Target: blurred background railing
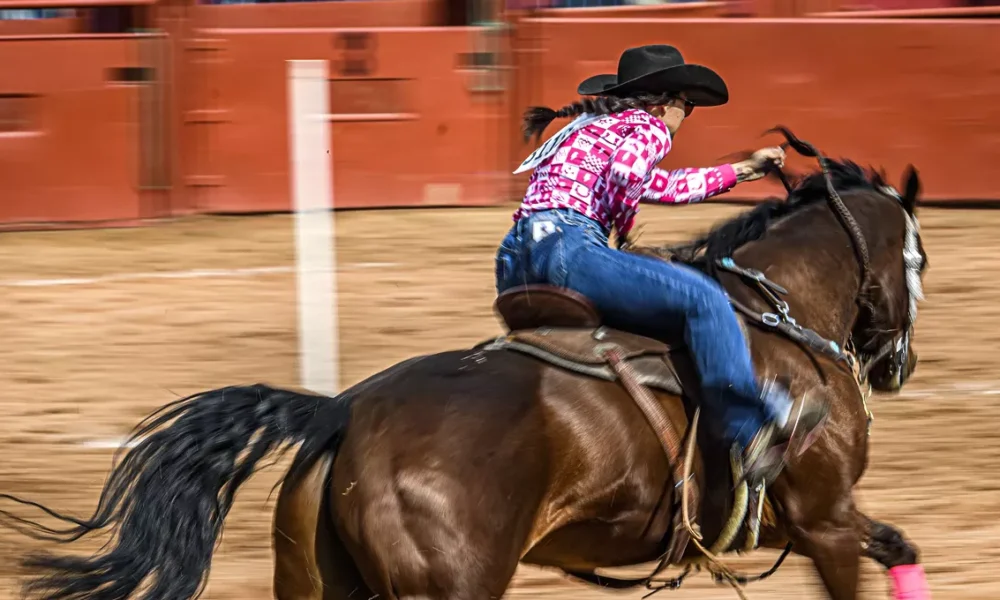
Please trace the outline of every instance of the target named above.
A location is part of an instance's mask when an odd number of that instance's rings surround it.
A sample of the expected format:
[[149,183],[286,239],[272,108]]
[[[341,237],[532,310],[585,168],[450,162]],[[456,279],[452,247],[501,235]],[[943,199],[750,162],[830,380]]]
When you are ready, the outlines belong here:
[[[685,140],[668,159],[671,164],[712,162],[733,151],[760,145],[759,133],[780,121],[827,150],[898,170],[911,161],[922,166],[929,198],[939,200],[996,200],[1000,195],[990,173],[1000,158],[1000,86],[993,64],[1000,51],[995,6],[959,0],[898,1],[774,0],[707,2],[632,0],[327,0],[300,2],[224,0],[78,0],[52,7],[51,0],[0,0],[0,227],[44,227],[68,223],[126,223],[192,213],[282,211],[290,208],[284,64],[289,58],[329,59],[335,193],[338,207],[486,205],[516,200],[524,180],[509,173],[529,149],[518,137],[518,117],[528,104],[572,101],[575,82],[594,72],[614,70],[616,55],[626,46],[652,42],[677,43],[691,61],[709,63],[727,78],[733,95],[729,106],[700,112],[685,130]],[[742,199],[755,199],[776,191],[771,183],[755,183],[740,191]]]

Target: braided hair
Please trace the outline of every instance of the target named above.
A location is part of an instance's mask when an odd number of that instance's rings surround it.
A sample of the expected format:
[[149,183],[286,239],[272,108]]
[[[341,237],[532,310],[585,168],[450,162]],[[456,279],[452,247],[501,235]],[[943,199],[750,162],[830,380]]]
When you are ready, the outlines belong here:
[[605,115],[617,113],[630,109],[645,109],[651,107],[664,105],[677,96],[672,93],[650,94],[646,92],[632,96],[624,97],[603,96],[592,98],[583,98],[576,102],[568,104],[557,110],[548,107],[540,106],[531,107],[525,111],[522,123],[522,131],[525,143],[533,137],[540,139],[542,133],[549,124],[557,118],[563,118],[576,117],[585,113],[597,115]]

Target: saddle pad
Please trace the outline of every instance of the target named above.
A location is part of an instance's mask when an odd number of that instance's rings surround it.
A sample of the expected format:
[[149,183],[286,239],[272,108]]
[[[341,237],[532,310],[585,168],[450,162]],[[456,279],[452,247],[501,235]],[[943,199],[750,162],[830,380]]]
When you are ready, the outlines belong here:
[[635,372],[637,383],[676,395],[684,395],[684,390],[669,358],[667,345],[651,339],[605,328],[591,329],[544,329],[519,331],[483,344],[477,347],[486,350],[510,350],[526,354],[555,366],[580,374],[613,382],[619,379],[614,370],[600,354],[607,344],[615,344]]
[[602,352],[615,346],[626,360],[648,355],[667,356],[671,346],[653,339],[605,327],[595,329],[583,328],[544,328],[511,332],[508,336],[509,341],[531,345],[569,361],[590,365],[601,365],[607,362]]

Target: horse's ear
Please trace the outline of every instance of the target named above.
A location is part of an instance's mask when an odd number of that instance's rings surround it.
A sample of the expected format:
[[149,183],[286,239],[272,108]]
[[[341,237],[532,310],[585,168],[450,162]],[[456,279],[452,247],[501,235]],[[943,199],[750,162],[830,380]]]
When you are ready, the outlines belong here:
[[921,184],[917,170],[913,165],[908,165],[904,173],[901,200],[903,208],[910,214],[914,214],[918,196],[921,190]]

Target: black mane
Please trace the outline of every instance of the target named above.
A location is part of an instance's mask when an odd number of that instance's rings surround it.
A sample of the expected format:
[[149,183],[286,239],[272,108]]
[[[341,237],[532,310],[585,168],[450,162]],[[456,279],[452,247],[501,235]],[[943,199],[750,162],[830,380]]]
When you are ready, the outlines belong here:
[[[791,192],[786,200],[775,199],[764,201],[753,208],[714,228],[702,237],[682,245],[667,248],[676,259],[706,271],[712,271],[717,260],[732,256],[737,249],[750,242],[760,239],[774,222],[803,208],[828,200],[827,182],[821,170],[796,178]],[[883,175],[872,169],[865,169],[850,160],[837,161],[827,158],[828,169],[835,189],[841,194],[859,189],[880,192],[886,184]]]

